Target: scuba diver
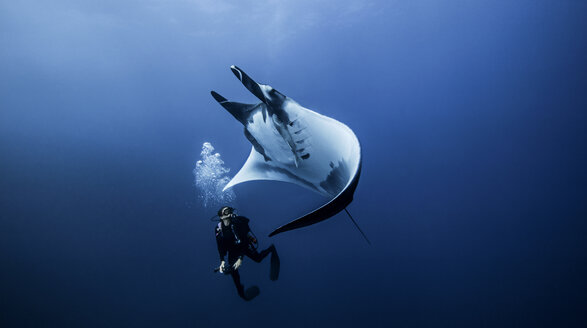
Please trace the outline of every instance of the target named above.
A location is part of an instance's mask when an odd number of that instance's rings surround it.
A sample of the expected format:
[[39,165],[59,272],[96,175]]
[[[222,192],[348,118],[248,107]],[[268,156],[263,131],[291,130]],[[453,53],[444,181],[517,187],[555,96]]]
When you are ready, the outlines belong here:
[[[270,280],[274,281],[278,279],[280,262],[275,246],[273,244],[259,253],[257,250],[257,239],[250,229],[248,224],[249,220],[245,217],[236,215],[233,207],[225,206],[218,211],[218,215],[220,221],[215,229],[216,240],[221,261],[220,265],[215,271],[231,275],[237,290],[239,296],[248,301],[257,296],[260,292],[258,286],[253,286],[245,290],[244,286],[240,283],[240,276],[238,270],[242,264],[244,254],[257,263],[261,262],[271,252],[271,261]],[[225,256],[228,255],[228,266],[226,265]]]

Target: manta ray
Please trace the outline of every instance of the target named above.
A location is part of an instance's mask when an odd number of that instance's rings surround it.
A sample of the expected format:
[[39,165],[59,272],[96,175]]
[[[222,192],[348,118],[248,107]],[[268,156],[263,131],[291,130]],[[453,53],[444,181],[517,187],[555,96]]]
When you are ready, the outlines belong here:
[[210,91],[214,99],[244,126],[244,134],[253,146],[248,158],[243,166],[224,188],[225,190],[243,182],[255,180],[273,180],[293,183],[323,195],[329,199],[324,205],[274,230],[269,236],[314,224],[327,219],[344,210],[351,202],[360,177],[361,167],[361,149],[358,139],[351,129],[341,122],[306,108],[268,85],[257,83],[241,69],[231,65],[231,70],[249,91],[262,102],[255,104],[247,104],[229,101],[214,91]]

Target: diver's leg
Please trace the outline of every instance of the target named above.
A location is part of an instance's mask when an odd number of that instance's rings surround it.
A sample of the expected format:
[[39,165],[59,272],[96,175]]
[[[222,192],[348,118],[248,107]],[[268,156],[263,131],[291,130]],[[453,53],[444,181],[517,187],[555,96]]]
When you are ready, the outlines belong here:
[[259,253],[255,249],[249,248],[247,249],[246,254],[246,255],[254,261],[258,263],[262,261],[265,257],[271,253],[276,253],[276,250],[274,245],[273,244],[264,250]]
[[254,249],[251,248],[247,249],[246,255],[253,260],[258,263],[262,261],[265,257],[271,253],[270,279],[270,280],[274,281],[278,279],[280,268],[280,261],[275,247],[273,244],[264,250],[259,253]]
[[268,248],[262,251],[261,254],[262,258],[264,258],[271,253],[274,254],[276,254],[276,249],[274,245],[275,244],[271,244]]
[[258,263],[262,261],[262,259],[266,256],[262,256],[260,253],[253,249],[248,249],[246,253],[245,254],[254,261]]
[[240,275],[238,271],[239,270],[234,270],[230,272],[239,296],[244,299],[245,299],[244,286],[241,284],[240,279]]
[[[257,286],[251,286],[245,290],[244,285],[240,282],[240,275],[238,269],[233,271],[232,267],[230,268],[232,278],[237,289],[238,295],[246,301],[249,301],[259,295],[260,291]],[[232,257],[229,253],[229,264],[232,266],[237,258],[233,253]]]
[[239,296],[243,298],[245,298],[244,293],[244,286],[241,284],[240,277],[238,270],[234,270],[233,271],[232,266],[236,261],[238,257],[237,255],[232,253],[233,252],[229,252],[228,257],[228,264],[230,272]]

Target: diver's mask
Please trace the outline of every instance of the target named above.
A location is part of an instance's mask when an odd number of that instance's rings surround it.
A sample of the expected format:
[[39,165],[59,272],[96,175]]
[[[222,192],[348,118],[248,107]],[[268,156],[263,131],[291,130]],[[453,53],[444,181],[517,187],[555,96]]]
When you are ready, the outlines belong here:
[[234,208],[228,206],[224,206],[218,211],[218,215],[221,219],[224,216],[229,216],[232,218],[237,215],[234,214],[235,210]]
[[231,219],[237,216],[235,212],[237,211],[233,208],[228,206],[224,206],[218,210],[217,214],[210,218],[211,221],[222,221],[223,216],[227,216]]

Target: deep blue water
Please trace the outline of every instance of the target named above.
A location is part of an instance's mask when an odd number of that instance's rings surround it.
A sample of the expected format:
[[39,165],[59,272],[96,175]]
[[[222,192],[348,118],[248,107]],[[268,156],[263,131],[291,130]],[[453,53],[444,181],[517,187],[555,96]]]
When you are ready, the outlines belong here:
[[[57,0],[50,3],[38,1],[2,2],[0,11],[0,327],[244,327],[581,327],[587,323],[587,132],[587,2],[570,0],[472,1],[373,1],[297,2],[125,1],[86,2]],[[268,261],[261,264],[246,261],[240,272],[245,284],[259,284],[262,295],[248,304],[239,299],[230,278],[211,273],[218,260],[210,216],[216,212],[198,203],[192,172],[203,142],[211,141],[234,174],[244,162],[251,148],[238,123],[208,95],[214,89],[233,101],[255,102],[228,68],[234,64],[307,107],[348,124],[362,142],[363,170],[354,201],[348,208],[374,244],[370,247],[343,214],[313,226],[267,238],[269,232],[324,200],[300,187],[274,182],[251,182],[235,187],[240,214],[247,215],[263,247],[275,242],[281,257],[281,276],[278,282],[268,281]]]

